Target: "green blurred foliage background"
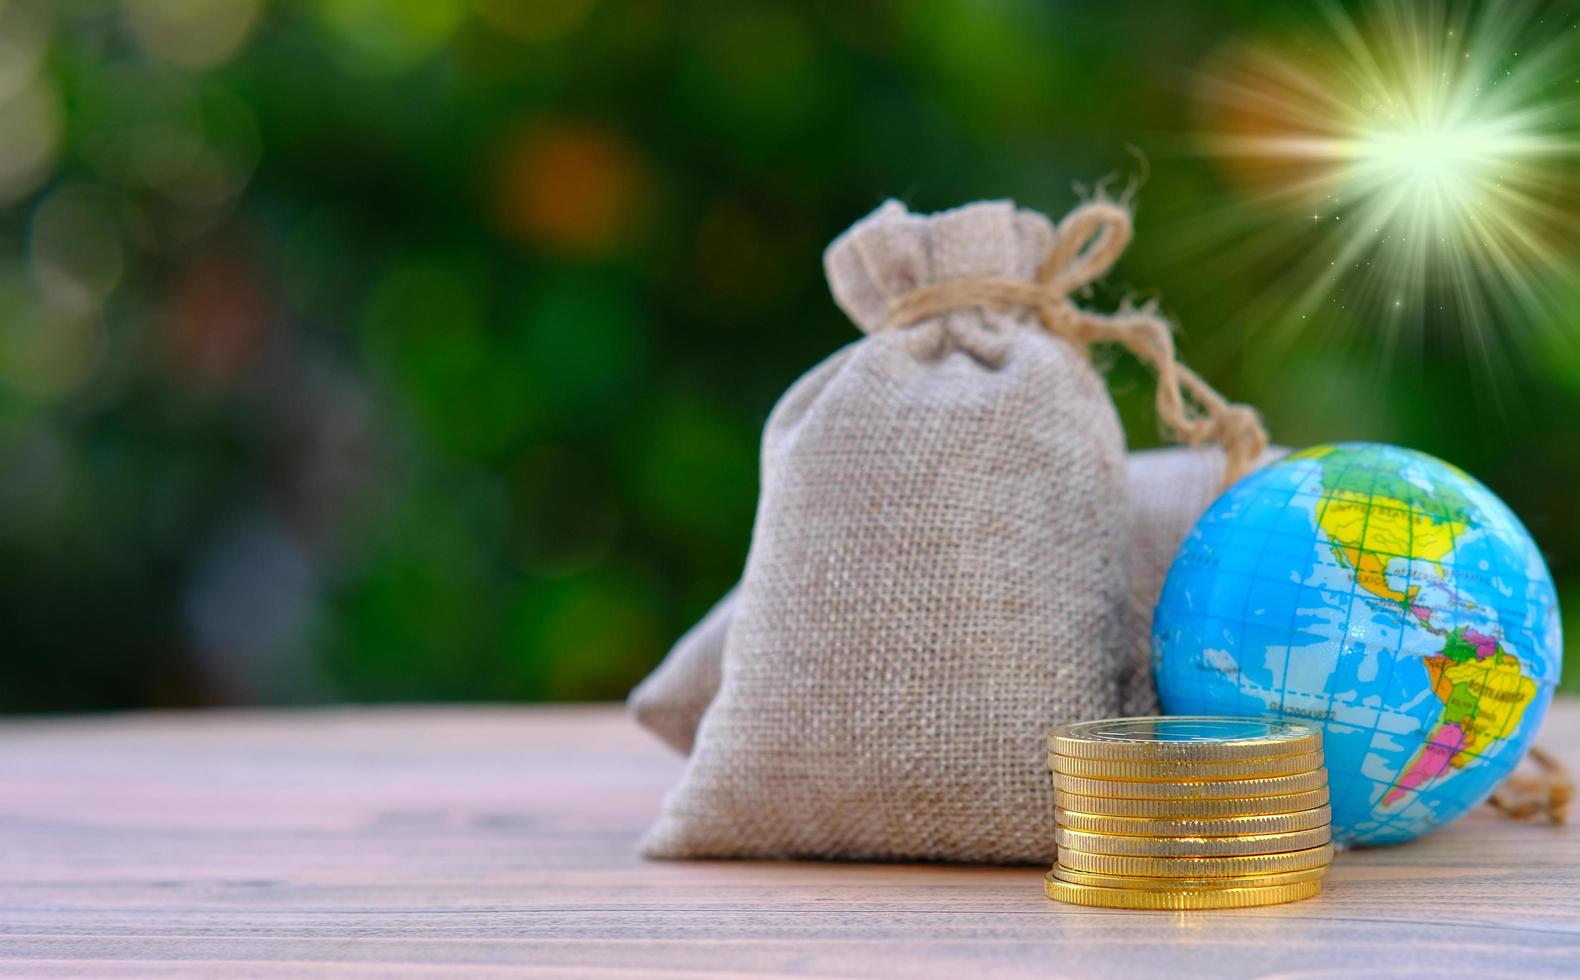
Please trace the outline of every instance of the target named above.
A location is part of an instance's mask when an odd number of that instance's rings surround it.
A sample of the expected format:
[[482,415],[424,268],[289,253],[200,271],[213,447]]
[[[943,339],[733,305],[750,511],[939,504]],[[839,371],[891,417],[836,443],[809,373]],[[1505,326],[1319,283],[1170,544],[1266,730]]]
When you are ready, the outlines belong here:
[[[1570,609],[1580,609],[1580,360],[1560,345],[1488,382],[1462,343],[1427,343],[1413,359],[1386,363],[1336,306],[1273,360],[1238,313],[1259,286],[1178,248],[1198,212],[1231,191],[1214,165],[1188,152],[1192,71],[1230,41],[1317,20],[1316,11],[1250,2],[667,3],[660,0],[0,0],[0,708],[26,710],[347,700],[619,698],[740,573],[755,505],[757,436],[773,400],[802,372],[856,334],[828,299],[819,261],[824,244],[890,194],[926,211],[996,195],[1061,215],[1076,199],[1071,183],[1137,167],[1125,145],[1144,148],[1153,166],[1117,282],[1154,288],[1182,323],[1181,353],[1231,397],[1256,403],[1283,444],[1367,437],[1411,445],[1459,463],[1503,494],[1543,545]],[[1133,446],[1157,444],[1148,375],[1120,360],[1109,373]],[[1574,336],[1573,318],[1545,330]]]

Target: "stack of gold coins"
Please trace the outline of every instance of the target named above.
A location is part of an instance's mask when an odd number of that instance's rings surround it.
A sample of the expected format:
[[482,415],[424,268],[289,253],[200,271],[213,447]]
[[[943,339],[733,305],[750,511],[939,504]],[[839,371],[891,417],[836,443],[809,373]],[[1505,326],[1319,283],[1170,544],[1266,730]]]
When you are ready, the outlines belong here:
[[1050,733],[1048,761],[1055,789],[1057,862],[1044,881],[1049,898],[1082,905],[1137,909],[1198,909],[1245,907],[1293,901],[1317,894],[1332,858],[1331,815],[1319,730],[1306,725],[1259,719],[1177,716],[1121,719],[1066,725]]

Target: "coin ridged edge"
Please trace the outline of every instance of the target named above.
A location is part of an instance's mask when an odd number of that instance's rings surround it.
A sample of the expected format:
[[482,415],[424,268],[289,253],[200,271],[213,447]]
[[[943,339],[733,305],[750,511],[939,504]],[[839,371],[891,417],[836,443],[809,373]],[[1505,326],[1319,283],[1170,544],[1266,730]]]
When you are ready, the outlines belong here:
[[1055,790],[1086,796],[1150,799],[1212,799],[1283,795],[1315,789],[1327,785],[1327,774],[1325,768],[1300,774],[1237,780],[1177,780],[1162,782],[1125,781],[1050,774]]
[[1307,869],[1261,874],[1230,876],[1182,878],[1112,875],[1079,871],[1056,864],[1050,873],[1058,879],[1073,883],[1101,887],[1124,888],[1143,890],[1205,890],[1238,887],[1258,887],[1287,884],[1322,879],[1331,868],[1326,864]]
[[1067,847],[1092,853],[1141,857],[1177,857],[1194,858],[1273,855],[1305,850],[1331,842],[1331,826],[1285,833],[1207,837],[1153,837],[1085,832],[1058,826],[1055,831],[1055,842],[1061,849]]
[[1156,837],[1233,837],[1249,835],[1287,833],[1314,829],[1331,825],[1331,806],[1324,805],[1303,811],[1218,817],[1190,817],[1160,818],[1097,814],[1055,806],[1055,824],[1083,832],[1125,836]]
[[1113,797],[1095,797],[1064,791],[1055,794],[1056,806],[1091,814],[1154,819],[1232,817],[1298,812],[1329,804],[1331,799],[1326,786],[1314,790],[1282,795],[1219,799],[1136,799]]
[[1147,761],[1087,759],[1050,753],[1046,761],[1051,771],[1063,775],[1100,779],[1154,781],[1175,780],[1218,780],[1227,781],[1301,774],[1322,768],[1325,760],[1321,751],[1301,754],[1257,759],[1233,760],[1165,760]]
[[1059,864],[1076,871],[1126,876],[1170,878],[1190,878],[1264,874],[1282,871],[1304,870],[1330,864],[1333,856],[1332,843],[1306,850],[1266,855],[1249,855],[1218,857],[1146,857],[1097,854],[1070,848],[1060,848],[1057,859]]
[[1045,895],[1056,901],[1083,906],[1141,910],[1179,911],[1242,908],[1280,904],[1312,897],[1320,893],[1322,886],[1321,879],[1296,884],[1243,888],[1239,887],[1198,891],[1161,891],[1116,889],[1074,884],[1050,876],[1045,876]]

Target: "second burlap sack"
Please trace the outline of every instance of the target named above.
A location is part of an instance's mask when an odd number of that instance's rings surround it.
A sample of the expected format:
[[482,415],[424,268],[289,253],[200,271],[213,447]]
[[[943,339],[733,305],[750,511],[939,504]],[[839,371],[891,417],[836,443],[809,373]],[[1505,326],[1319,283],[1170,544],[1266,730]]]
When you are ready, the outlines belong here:
[[1193,443],[1218,438],[1241,470],[1266,444],[1252,412],[1227,404],[1174,362],[1167,327],[1147,310],[1100,318],[1073,305],[1067,297],[1107,269],[1130,236],[1129,212],[1107,201],[1083,205],[1056,228],[1041,215],[993,201],[924,218],[891,201],[832,244],[825,261],[835,300],[868,335],[812,370],[786,393],[770,417],[763,439],[761,496],[750,554],[730,614],[716,696],[701,720],[691,761],[643,846],[654,857],[820,857],[1046,863],[1053,849],[1045,824],[1052,805],[1038,735],[1053,724],[1148,709],[1150,685],[1134,642],[1123,438],[1111,401],[1086,352],[1088,343],[1118,341],[1159,368],[1159,414],[1171,432]]

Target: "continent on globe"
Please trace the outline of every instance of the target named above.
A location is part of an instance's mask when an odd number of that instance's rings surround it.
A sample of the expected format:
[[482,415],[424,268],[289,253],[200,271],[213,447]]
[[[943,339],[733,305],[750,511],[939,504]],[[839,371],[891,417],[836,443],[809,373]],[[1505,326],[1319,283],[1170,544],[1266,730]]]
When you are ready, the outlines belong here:
[[[1456,537],[1469,528],[1469,503],[1450,488],[1433,495],[1423,495],[1419,488],[1394,474],[1344,465],[1323,465],[1322,474],[1323,495],[1319,504],[1318,523],[1334,543],[1334,553],[1352,569],[1359,585],[1377,596],[1409,606],[1420,586],[1408,586],[1403,592],[1392,587],[1388,582],[1389,564],[1419,559],[1429,561],[1441,572],[1443,559],[1452,551]],[[1322,459],[1337,448],[1325,445],[1294,454],[1293,459]]]
[[1442,774],[1450,767],[1461,768],[1493,740],[1506,738],[1515,731],[1524,713],[1537,694],[1537,683],[1522,673],[1519,659],[1505,650],[1493,639],[1465,626],[1450,632],[1440,654],[1422,659],[1431,681],[1433,694],[1443,703],[1441,720],[1428,737],[1426,743],[1381,800],[1385,805],[1396,803],[1421,784]]
[[1562,645],[1555,588],[1533,539],[1503,502],[1462,470],[1416,451],[1378,444],[1345,443],[1300,451],[1240,480],[1211,505],[1185,539],[1170,569],[1153,621],[1154,668],[1164,709],[1171,714],[1259,715],[1315,722],[1323,727],[1335,839],[1352,845],[1401,842],[1449,822],[1488,796],[1520,761],[1534,736],[1559,678]]

